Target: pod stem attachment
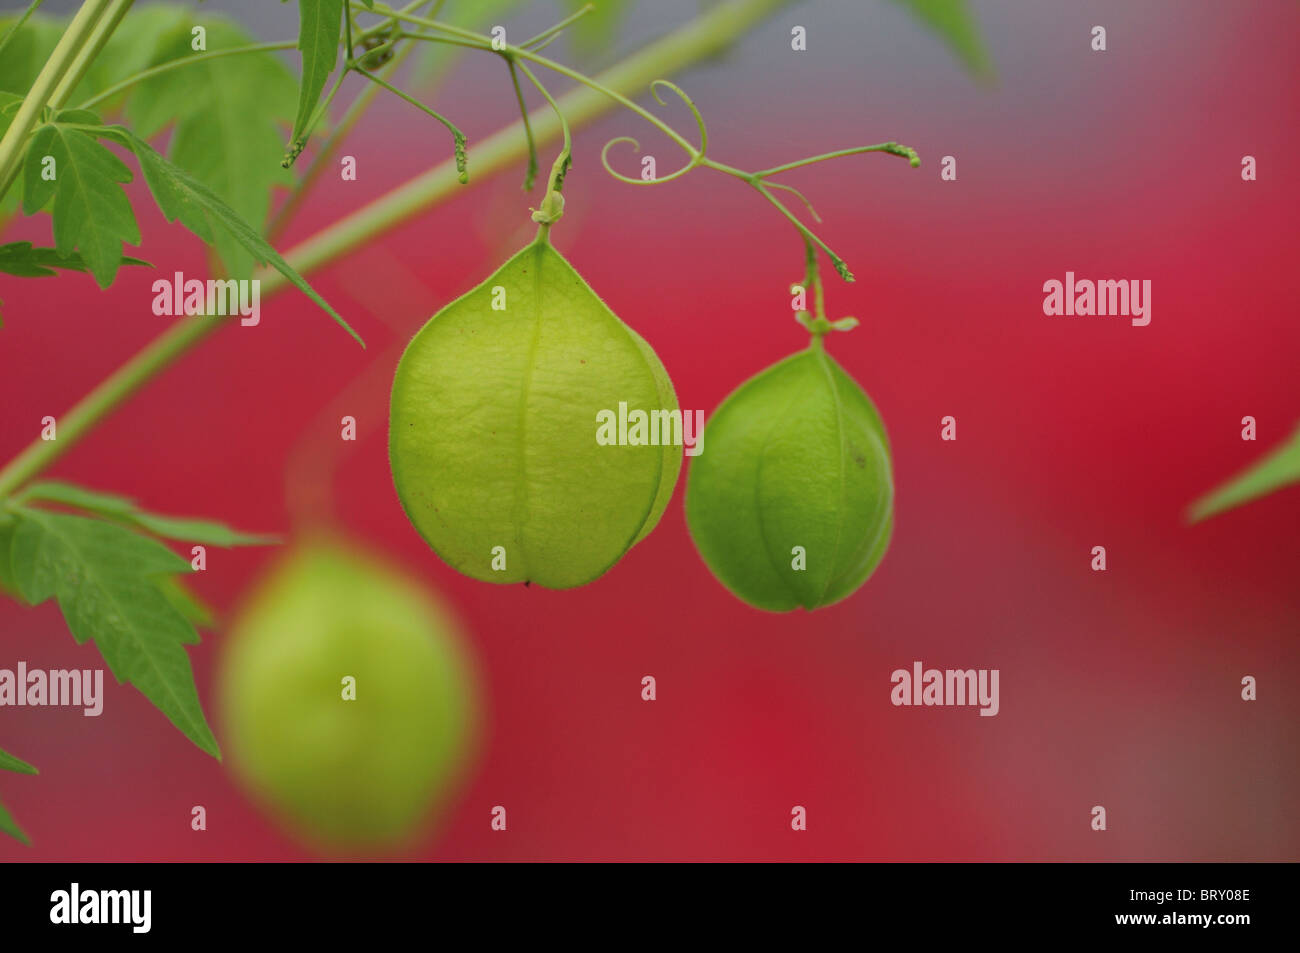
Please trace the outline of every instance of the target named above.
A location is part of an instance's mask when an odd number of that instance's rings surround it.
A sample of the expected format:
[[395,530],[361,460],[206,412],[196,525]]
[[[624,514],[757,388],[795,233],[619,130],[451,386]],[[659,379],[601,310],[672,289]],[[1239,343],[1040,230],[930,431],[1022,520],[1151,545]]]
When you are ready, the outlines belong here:
[[813,310],[811,314],[806,310],[796,311],[795,319],[806,328],[812,336],[810,347],[819,350],[823,349],[823,337],[832,331],[848,331],[859,325],[859,321],[854,317],[846,317],[831,321],[826,317],[824,287],[820,274],[816,248],[813,242],[805,236],[806,257],[803,287],[813,293]]

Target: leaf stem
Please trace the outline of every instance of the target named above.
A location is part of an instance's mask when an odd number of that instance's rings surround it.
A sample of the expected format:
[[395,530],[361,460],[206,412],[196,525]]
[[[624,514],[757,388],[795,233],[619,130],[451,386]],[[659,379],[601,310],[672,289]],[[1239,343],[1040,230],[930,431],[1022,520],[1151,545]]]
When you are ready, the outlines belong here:
[[517,68],[513,59],[507,58],[507,63],[520,111],[528,148],[528,164],[525,176],[524,191],[531,191],[534,185],[539,166],[539,162],[537,148],[528,114],[528,110],[519,81]]
[[466,138],[463,132],[447,118],[410,95],[373,73],[352,62],[349,68],[399,97],[441,123],[452,133],[454,144],[454,153],[460,184],[468,183],[466,147]]
[[227,56],[296,48],[296,41],[279,42],[254,44],[206,52],[197,55],[181,57],[144,70],[124,79],[80,104],[79,108],[88,109],[115,96],[121,92],[138,83],[164,73],[195,63]]
[[82,47],[92,35],[95,26],[112,0],[85,0],[46,61],[5,134],[0,140],[0,197],[6,193],[17,176],[28,136],[36,125],[52,94]]
[[755,178],[764,179],[776,174],[831,159],[871,152],[884,152],[908,158],[912,167],[919,167],[920,160],[914,149],[892,141],[869,146],[848,148],[799,160],[768,169],[753,173]]

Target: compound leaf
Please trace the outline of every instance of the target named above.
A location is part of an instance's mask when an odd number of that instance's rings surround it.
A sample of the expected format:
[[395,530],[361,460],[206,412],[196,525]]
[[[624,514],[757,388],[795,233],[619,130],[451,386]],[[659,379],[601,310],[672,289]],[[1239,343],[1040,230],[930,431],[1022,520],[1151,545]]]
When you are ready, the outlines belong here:
[[104,126],[92,130],[102,137],[118,142],[134,152],[157,204],[168,222],[178,220],[198,236],[208,241],[214,233],[213,225],[232,236],[258,263],[267,263],[315,302],[364,347],[364,342],[339,314],[290,266],[268,242],[232,209],[205,185],[165,159],[146,142],[123,126]]
[[[55,268],[84,272],[87,268],[80,254],[75,253],[65,258],[54,248],[34,247],[31,242],[15,242],[0,246],[0,272],[22,277],[46,277],[56,275]],[[139,265],[151,267],[150,263],[131,257],[123,257],[121,263],[127,265]]]
[[21,508],[16,510],[17,524],[10,547],[13,574],[21,596],[32,606],[56,598],[71,633],[80,644],[92,639],[118,682],[129,681],[201,749],[220,759],[219,750],[201,708],[190,663],[183,646],[197,641],[197,632],[157,585],[158,576],[190,572],[190,565],[160,543],[114,523],[48,511]]
[[[40,127],[30,142],[24,165],[24,189],[23,208],[26,215],[36,214],[53,198],[53,232],[58,255],[68,258],[76,249],[101,288],[110,286],[122,261],[122,243],[139,244],[140,234],[133,211],[121,185],[133,179],[127,166],[103,145],[77,128],[54,123]],[[51,180],[42,177],[47,168],[53,172]]]

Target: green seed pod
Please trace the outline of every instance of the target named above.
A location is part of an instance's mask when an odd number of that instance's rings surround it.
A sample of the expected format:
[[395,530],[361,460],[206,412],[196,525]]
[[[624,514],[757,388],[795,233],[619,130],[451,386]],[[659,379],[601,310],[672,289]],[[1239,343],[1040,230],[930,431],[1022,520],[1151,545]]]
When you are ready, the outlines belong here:
[[390,567],[337,542],[315,542],[288,553],[268,572],[231,628],[221,662],[218,683],[228,751],[240,780],[299,838],[325,851],[394,848],[411,841],[427,818],[447,804],[474,745],[477,705],[476,679],[456,628],[429,592]]
[[707,451],[692,462],[686,490],[686,515],[691,536],[710,570],[733,594],[750,605],[772,611],[820,608],[845,598],[861,586],[882,559],[892,532],[893,488],[889,443],[880,417],[870,398],[825,351],[818,338],[813,345],[760,372],[729,395],[705,425]]
[[534,242],[510,259],[493,276],[436,314],[410,342],[396,370],[390,411],[390,462],[397,493],[413,525],[442,559],[463,574],[491,583],[534,582],[553,589],[580,586],[600,576],[655,527],[672,494],[681,464],[681,447],[667,442],[613,445],[598,443],[600,414],[618,414],[621,403],[634,410],[680,413],[670,379],[651,347],[609,310],[568,262],[546,242]]

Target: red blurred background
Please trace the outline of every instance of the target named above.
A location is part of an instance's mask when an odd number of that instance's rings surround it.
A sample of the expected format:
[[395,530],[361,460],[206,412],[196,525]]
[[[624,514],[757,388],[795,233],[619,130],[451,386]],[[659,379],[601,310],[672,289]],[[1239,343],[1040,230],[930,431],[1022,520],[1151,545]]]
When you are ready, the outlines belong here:
[[[827,220],[818,230],[858,274],[848,286],[827,271],[830,316],[858,315],[863,325],[829,345],[881,408],[894,448],[898,505],[893,545],[876,575],[847,602],[811,614],[767,615],[738,603],[708,573],[689,542],[678,491],[658,530],[597,583],[568,593],[478,584],[446,568],[412,531],[394,495],[386,460],[386,398],[398,347],[439,307],[480,280],[531,234],[520,169],[464,194],[310,279],[370,343],[365,353],[296,293],[267,300],[260,328],[228,327],[126,405],[58,464],[53,475],[136,497],[157,511],[214,516],[249,530],[291,533],[284,465],[296,455],[335,485],[338,522],[436,587],[465,624],[482,671],[489,720],[482,754],[453,811],[406,857],[451,860],[661,859],[1050,860],[1298,860],[1300,489],[1291,489],[1194,527],[1181,521],[1186,504],[1289,434],[1300,417],[1300,337],[1294,292],[1299,8],[1291,2],[974,5],[998,72],[993,85],[974,83],[939,42],[892,4],[799,4],[744,40],[727,59],[678,78],[706,115],[716,158],[755,169],[843,146],[897,139],[920,150],[923,167],[875,154],[791,173]],[[685,408],[713,409],[742,380],[804,344],[785,287],[800,276],[802,247],[792,229],[742,185],[704,171],[655,189],[621,186],[599,169],[599,147],[614,135],[637,134],[665,173],[678,158],[633,115],[618,112],[580,132],[556,243],[613,309],[658,349]],[[309,858],[248,802],[222,766],[197,750],[130,686],[109,685],[101,718],[61,709],[3,709],[0,744],[42,769],[39,778],[0,774],[0,796],[34,840],[31,849],[0,838],[0,858],[19,860],[277,860]],[[104,294],[85,276],[2,283],[0,458],[6,459],[169,322],[150,313],[152,274],[131,268]],[[324,183],[280,246],[287,247],[444,157],[443,130],[382,98],[344,151],[358,157],[359,181]],[[891,706],[890,673],[917,660],[935,668],[1000,668],[1001,712]],[[1151,279],[1153,321],[1043,316],[1041,284],[1069,270],[1082,277]],[[53,605],[30,610],[0,602],[1,665],[100,666],[95,650],[76,646]],[[473,142],[513,118],[498,64],[466,62],[444,99]],[[213,550],[195,587],[227,615],[275,553]],[[166,272],[203,272],[202,244],[161,220],[137,182],[144,256]],[[201,695],[221,739],[212,683],[221,631],[191,650]],[[629,48],[677,24],[641,5],[622,41]],[[3,237],[48,239],[48,220],[19,221]],[[360,441],[337,441],[340,414],[357,416]],[[788,51],[793,23],[809,27],[809,52]],[[1089,50],[1091,25],[1107,26],[1109,51]],[[1107,546],[1109,571],[1090,571],[1092,546]],[[960,439],[942,443],[939,419],[954,414]],[[1259,443],[1239,439],[1245,414],[1258,418]],[[939,180],[941,156],[957,157],[958,181]],[[808,808],[808,831],[790,831],[791,806]],[[509,809],[508,832],[488,828],[495,804]],[[193,804],[207,806],[208,831],[189,829]],[[1259,181],[1240,180],[1245,154],[1258,157]],[[1258,679],[1258,701],[1239,699],[1243,675]],[[1109,830],[1092,832],[1089,811],[1105,805]],[[640,700],[644,674],[657,677],[658,701]],[[690,116],[671,106],[666,114],[685,132]]]

